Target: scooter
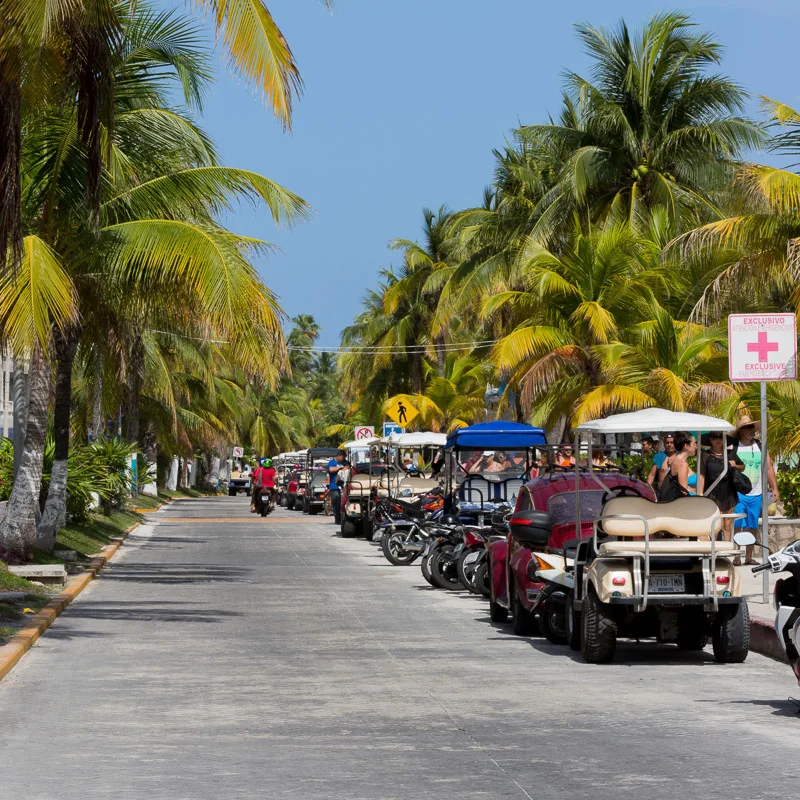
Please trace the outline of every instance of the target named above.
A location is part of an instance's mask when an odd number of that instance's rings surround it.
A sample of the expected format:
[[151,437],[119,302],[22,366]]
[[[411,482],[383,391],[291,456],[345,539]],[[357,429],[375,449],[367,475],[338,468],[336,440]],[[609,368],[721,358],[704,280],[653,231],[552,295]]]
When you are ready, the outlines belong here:
[[[799,685],[800,682],[800,538],[789,544],[781,550],[768,556],[767,562],[752,568],[752,573],[759,573],[770,569],[773,573],[788,572],[791,577],[778,580],[774,590],[774,603],[776,610],[775,630],[782,648],[785,652]],[[790,698],[794,704],[800,708],[800,701]]]

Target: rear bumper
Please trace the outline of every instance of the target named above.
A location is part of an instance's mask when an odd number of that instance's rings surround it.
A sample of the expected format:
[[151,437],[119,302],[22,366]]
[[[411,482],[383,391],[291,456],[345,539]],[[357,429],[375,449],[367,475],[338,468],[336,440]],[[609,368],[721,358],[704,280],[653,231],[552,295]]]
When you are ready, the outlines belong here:
[[[659,595],[649,594],[647,600],[647,608],[662,606],[710,605],[714,604],[714,598],[710,596],[686,595]],[[632,606],[641,605],[642,597],[612,597],[607,602],[611,605]],[[743,601],[743,597],[729,597],[717,596],[717,604],[722,605],[740,605]]]

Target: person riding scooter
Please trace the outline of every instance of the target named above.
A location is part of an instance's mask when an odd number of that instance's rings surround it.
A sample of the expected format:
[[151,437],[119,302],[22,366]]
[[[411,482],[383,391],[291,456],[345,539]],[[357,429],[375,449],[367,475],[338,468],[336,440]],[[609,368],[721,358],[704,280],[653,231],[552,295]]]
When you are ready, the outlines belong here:
[[251,513],[258,513],[263,515],[263,504],[265,496],[271,504],[275,494],[275,484],[277,473],[272,464],[272,459],[263,457],[260,461],[260,467],[254,471],[252,481],[252,490]]

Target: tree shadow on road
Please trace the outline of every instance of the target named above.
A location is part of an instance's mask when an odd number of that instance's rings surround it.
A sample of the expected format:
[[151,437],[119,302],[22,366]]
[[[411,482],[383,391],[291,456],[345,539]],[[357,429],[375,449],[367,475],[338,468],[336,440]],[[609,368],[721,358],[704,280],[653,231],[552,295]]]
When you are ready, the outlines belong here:
[[764,706],[773,708],[772,715],[784,717],[795,717],[800,723],[800,709],[789,700],[780,700],[776,699],[768,700],[724,700],[720,701],[710,700],[698,700],[695,702],[709,703],[713,703],[721,705],[741,705]]
[[193,564],[180,565],[160,563],[150,564],[127,564],[123,562],[117,565],[112,564],[103,574],[102,580],[160,584],[238,583],[249,582],[249,577],[252,573],[251,569],[242,567]]
[[[69,620],[87,619],[142,622],[219,623],[231,618],[244,616],[242,612],[212,608],[203,608],[196,605],[162,601],[100,602],[85,601],[70,607]],[[92,632],[86,632],[81,635],[92,636]],[[181,608],[175,606],[187,606]]]

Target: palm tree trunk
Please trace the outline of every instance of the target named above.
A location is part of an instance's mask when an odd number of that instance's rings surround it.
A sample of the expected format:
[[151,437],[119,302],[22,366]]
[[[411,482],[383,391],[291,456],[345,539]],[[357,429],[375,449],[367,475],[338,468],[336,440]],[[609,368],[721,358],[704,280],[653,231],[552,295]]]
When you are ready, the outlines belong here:
[[28,411],[28,400],[29,378],[26,369],[25,359],[15,357],[12,376],[13,426],[14,430],[13,443],[14,457],[13,474],[16,479],[24,448]]
[[177,456],[174,456],[171,461],[169,467],[166,484],[166,489],[169,491],[177,491],[179,467],[179,460]]
[[141,478],[140,482],[142,486],[142,493],[149,496],[157,496],[158,492],[157,481],[157,439],[152,428],[149,424],[145,430],[143,437],[143,450],[146,461],[149,465],[147,475]]
[[54,459],[49,487],[43,515],[37,529],[36,548],[50,553],[55,545],[57,531],[66,524],[67,483],[70,440],[70,431],[72,380],[74,360],[77,347],[77,334],[73,331],[64,336],[57,334],[55,338],[56,360],[56,379],[54,403]]
[[4,45],[5,52],[0,63],[0,252],[4,266],[9,261],[14,265],[19,264],[22,253],[23,236],[21,214],[21,185],[20,164],[21,142],[21,95],[20,84],[17,78],[18,66],[13,63],[16,55],[11,47]]
[[139,437],[140,415],[141,379],[137,372],[136,373],[129,378],[126,404],[125,419],[125,439],[127,443],[132,444],[138,443]]
[[436,337],[434,345],[436,352],[438,374],[440,378],[445,376],[446,360],[446,354],[444,348],[445,340],[443,335]]
[[92,414],[92,420],[90,432],[90,437],[93,441],[99,439],[103,434],[105,427],[105,419],[103,413],[104,382],[103,363],[100,353],[97,352],[94,368],[93,405]]
[[50,364],[37,345],[31,360],[28,410],[25,443],[18,472],[8,505],[7,514],[0,527],[0,546],[15,555],[26,556],[34,544],[36,537],[36,522],[40,493],[45,440],[47,427],[51,377]]

